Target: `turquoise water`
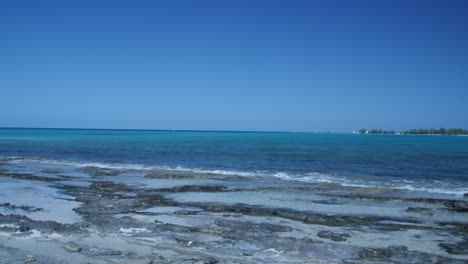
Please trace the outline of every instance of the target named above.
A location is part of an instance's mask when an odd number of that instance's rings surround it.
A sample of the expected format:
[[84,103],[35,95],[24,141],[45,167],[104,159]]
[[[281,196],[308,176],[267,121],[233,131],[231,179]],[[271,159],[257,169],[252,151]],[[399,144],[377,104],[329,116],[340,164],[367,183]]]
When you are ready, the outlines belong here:
[[273,177],[277,179],[310,182],[335,182],[339,184],[360,186],[367,184],[377,186],[382,184],[399,188],[453,191],[459,193],[468,190],[468,137],[455,136],[399,135],[370,135],[294,133],[164,131],[109,130],[23,129],[0,129],[0,156],[44,162],[61,162],[82,165],[90,164],[107,167],[147,169],[157,168],[237,174],[248,177]]

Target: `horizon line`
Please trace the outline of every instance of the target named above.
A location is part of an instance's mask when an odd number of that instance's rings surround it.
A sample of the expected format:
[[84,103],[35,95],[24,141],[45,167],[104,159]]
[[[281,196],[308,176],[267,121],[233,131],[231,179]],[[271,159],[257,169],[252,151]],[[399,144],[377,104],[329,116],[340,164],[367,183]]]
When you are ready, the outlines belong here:
[[[7,127],[0,126],[0,129],[25,129],[23,130],[31,129],[54,130],[100,130],[123,131],[138,131],[173,132],[226,132],[249,133],[301,133],[324,134],[360,134],[359,129],[348,132],[337,132],[329,131],[325,132],[303,131],[287,131],[249,130],[221,130],[199,129],[169,129],[131,128],[99,128],[67,127],[25,127],[5,126]],[[395,132],[404,132],[413,129],[405,129],[403,130],[395,130]],[[464,129],[462,128],[446,128],[449,129]]]
[[256,130],[221,130],[199,129],[162,129],[128,128],[80,128],[72,127],[74,128],[68,127],[4,127],[0,126],[0,129],[32,129],[55,130],[106,130],[129,131],[148,131],[171,132],[228,132],[251,133],[334,133],[332,132],[311,132],[289,131],[278,131]]

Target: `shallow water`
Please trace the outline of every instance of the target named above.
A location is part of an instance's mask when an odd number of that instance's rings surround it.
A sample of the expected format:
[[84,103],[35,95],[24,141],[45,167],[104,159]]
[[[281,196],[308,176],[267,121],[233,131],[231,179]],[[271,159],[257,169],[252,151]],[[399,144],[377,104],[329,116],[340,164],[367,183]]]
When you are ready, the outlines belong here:
[[73,197],[60,193],[57,189],[49,186],[49,184],[37,183],[39,182],[32,183],[26,180],[18,180],[6,178],[0,178],[0,185],[2,190],[0,194],[0,204],[9,203],[15,206],[31,206],[38,211],[16,210],[12,210],[6,207],[0,206],[0,214],[21,213],[35,220],[50,220],[62,223],[72,223],[79,222],[83,219],[72,209],[79,207],[81,203],[74,201]]

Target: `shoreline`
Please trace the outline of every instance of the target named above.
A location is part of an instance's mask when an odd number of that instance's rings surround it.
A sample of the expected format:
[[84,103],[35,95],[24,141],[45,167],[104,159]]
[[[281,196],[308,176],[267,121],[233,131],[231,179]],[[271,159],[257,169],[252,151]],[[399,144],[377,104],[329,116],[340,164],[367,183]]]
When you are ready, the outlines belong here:
[[[240,263],[369,263],[398,261],[402,263],[465,263],[468,259],[468,234],[467,225],[468,199],[464,197],[429,197],[388,189],[362,188],[322,184],[266,181],[223,174],[174,173],[161,171],[133,171],[87,167],[78,168],[55,164],[37,164],[33,167],[4,162],[0,166],[0,187],[10,186],[11,191],[0,196],[0,255],[10,263],[84,263]],[[28,200],[26,194],[33,192],[34,196]]]
[[[229,177],[236,178],[268,178],[274,180],[280,180],[298,182],[309,184],[335,184],[343,187],[395,189],[395,190],[428,192],[434,195],[453,195],[462,196],[468,192],[468,188],[460,188],[459,185],[464,183],[465,178],[448,179],[433,179],[425,180],[418,178],[412,179],[397,177],[362,176],[352,175],[348,176],[315,172],[295,172],[261,171],[242,171],[233,169],[225,170],[214,168],[191,168],[178,165],[172,167],[164,165],[125,163],[116,162],[112,163],[82,161],[36,157],[24,157],[12,156],[8,157],[0,156],[0,162],[11,162],[21,164],[37,163],[46,166],[50,165],[67,166],[74,167],[81,170],[88,171],[96,176],[104,176],[109,173],[108,170],[123,171],[147,171],[149,174],[145,176],[150,178],[151,173],[171,175],[167,178],[181,179],[182,178],[225,178]],[[434,180],[443,181],[446,186],[430,186],[427,184]]]

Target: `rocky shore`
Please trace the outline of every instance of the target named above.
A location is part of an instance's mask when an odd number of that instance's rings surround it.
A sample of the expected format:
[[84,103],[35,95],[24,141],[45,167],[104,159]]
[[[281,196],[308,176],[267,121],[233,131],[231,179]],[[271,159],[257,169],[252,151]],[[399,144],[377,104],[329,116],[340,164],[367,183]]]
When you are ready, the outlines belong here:
[[[0,197],[0,263],[392,263],[468,263],[468,197],[433,197],[429,194],[404,193],[399,190],[346,187],[330,184],[306,184],[277,182],[228,175],[181,172],[121,170],[93,167],[76,168],[38,164],[33,169],[4,161],[0,166],[0,187],[5,191]],[[32,194],[32,199],[27,199],[27,193]]]

